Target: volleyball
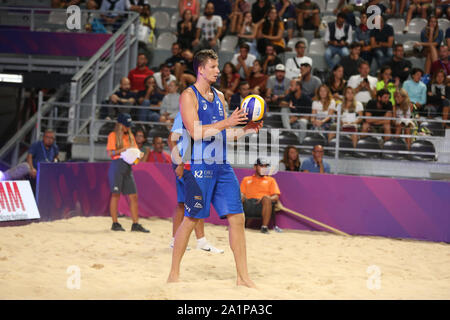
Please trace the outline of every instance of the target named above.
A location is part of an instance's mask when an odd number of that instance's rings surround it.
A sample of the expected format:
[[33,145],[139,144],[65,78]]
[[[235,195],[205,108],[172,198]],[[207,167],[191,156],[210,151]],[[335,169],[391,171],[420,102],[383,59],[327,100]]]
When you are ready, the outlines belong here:
[[242,109],[248,114],[247,116],[250,122],[251,121],[257,122],[262,120],[264,116],[266,110],[266,106],[265,101],[262,97],[258,95],[253,94],[246,97],[245,97],[241,103],[241,109]]

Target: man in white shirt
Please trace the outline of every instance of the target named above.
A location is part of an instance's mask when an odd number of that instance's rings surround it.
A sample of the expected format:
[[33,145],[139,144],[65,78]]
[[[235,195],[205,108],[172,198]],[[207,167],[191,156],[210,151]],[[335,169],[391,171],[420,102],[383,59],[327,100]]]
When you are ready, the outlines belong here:
[[301,40],[295,44],[295,49],[297,53],[297,55],[298,56],[287,59],[286,64],[286,78],[291,79],[289,80],[297,78],[301,75],[301,71],[300,67],[302,63],[309,63],[312,67],[312,60],[311,58],[304,55],[306,48],[306,44]]
[[250,46],[246,43],[242,43],[240,46],[240,52],[234,55],[234,56],[231,61],[236,68],[240,75],[241,79],[247,79],[250,75],[251,71],[251,67],[256,59],[257,58],[253,54],[249,54],[250,48]]
[[205,7],[204,11],[204,15],[199,18],[196,27],[196,37],[192,44],[194,48],[194,52],[203,49],[212,49],[218,52],[219,46],[219,40],[222,34],[222,30],[223,24],[222,18],[218,15],[214,15],[214,3],[208,2]]
[[[338,64],[341,58],[350,54],[349,50],[347,46],[352,42],[352,28],[346,21],[346,16],[344,13],[340,12],[337,17],[336,22],[330,22],[326,30],[324,37],[325,44],[329,46],[325,49],[325,59],[327,63],[330,71],[332,70],[336,64]],[[339,57],[339,61],[335,61],[335,57],[337,54]]]
[[359,65],[359,74],[351,76],[348,81],[348,86],[354,88],[356,94],[355,99],[363,104],[365,104],[370,100],[375,98],[376,94],[376,90],[377,78],[369,75],[370,69],[369,63],[366,61],[362,61]]
[[160,69],[161,70],[153,75],[153,76],[157,85],[159,92],[164,95],[168,93],[168,84],[172,81],[176,81],[176,77],[170,73],[170,69],[168,65],[166,64],[161,64]]

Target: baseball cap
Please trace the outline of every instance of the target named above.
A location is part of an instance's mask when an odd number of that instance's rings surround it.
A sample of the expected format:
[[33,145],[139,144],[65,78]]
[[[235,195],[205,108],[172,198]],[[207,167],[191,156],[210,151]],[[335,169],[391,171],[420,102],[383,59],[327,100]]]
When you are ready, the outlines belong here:
[[277,64],[275,68],[276,71],[285,71],[285,66],[282,64]]
[[118,116],[117,121],[126,127],[131,127],[132,123],[132,119],[130,114],[126,113],[120,113]]
[[264,158],[258,158],[255,163],[255,165],[264,166],[270,166],[270,164],[268,160]]

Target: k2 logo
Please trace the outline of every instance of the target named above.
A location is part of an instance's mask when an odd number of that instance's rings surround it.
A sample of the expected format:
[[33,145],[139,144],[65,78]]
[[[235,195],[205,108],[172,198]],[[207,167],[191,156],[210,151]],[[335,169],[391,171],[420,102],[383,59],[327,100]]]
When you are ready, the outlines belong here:
[[203,178],[203,171],[201,170],[195,170],[194,173],[194,177],[197,178],[201,178],[199,179]]
[[66,23],[67,28],[70,30],[80,30],[81,28],[81,11],[79,7],[75,5],[72,5],[67,8],[66,12],[68,16]]

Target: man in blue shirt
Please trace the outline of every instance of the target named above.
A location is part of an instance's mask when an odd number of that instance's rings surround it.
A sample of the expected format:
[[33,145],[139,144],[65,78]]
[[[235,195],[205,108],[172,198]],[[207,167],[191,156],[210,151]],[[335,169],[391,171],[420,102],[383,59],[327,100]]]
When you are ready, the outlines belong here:
[[43,140],[33,143],[30,148],[28,152],[27,158],[27,162],[30,167],[30,174],[33,179],[36,179],[38,163],[43,162],[47,162],[51,163],[58,159],[59,150],[58,146],[54,143],[55,139],[55,133],[52,129],[47,129],[44,133]]
[[323,162],[323,157],[324,151],[322,146],[320,145],[315,145],[312,151],[312,157],[310,157],[303,161],[302,166],[301,164],[301,169],[303,172],[322,173],[330,173],[330,167],[328,163],[324,161]]

